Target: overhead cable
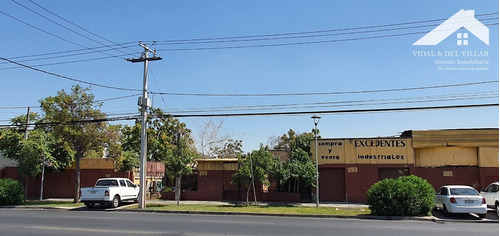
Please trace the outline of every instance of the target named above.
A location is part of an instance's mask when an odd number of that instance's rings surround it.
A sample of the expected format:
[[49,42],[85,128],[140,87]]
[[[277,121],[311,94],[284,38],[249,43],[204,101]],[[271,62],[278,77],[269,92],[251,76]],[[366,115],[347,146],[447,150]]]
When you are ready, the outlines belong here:
[[433,89],[455,87],[467,86],[496,83],[500,82],[497,80],[493,80],[489,81],[485,81],[465,83],[455,84],[428,86],[417,87],[388,89],[370,90],[347,91],[325,92],[298,93],[273,93],[251,94],[228,94],[206,93],[179,93],[167,92],[163,93],[155,92],[149,92],[152,94],[175,95],[176,96],[201,96],[228,97],[258,97],[281,96],[301,96],[330,95],[353,94],[375,93],[390,92],[395,92],[417,90]]
[[[181,48],[161,49],[156,50],[159,51],[167,51],[171,52],[178,51],[191,51],[214,50],[237,49],[253,48],[274,47],[289,46],[308,45],[329,43],[333,43],[344,42],[365,40],[386,38],[406,36],[412,35],[423,34],[428,33],[428,31],[422,31],[418,32],[414,32],[383,35],[369,36],[353,38],[337,39],[314,41],[296,42],[267,44],[247,45],[224,46],[208,47]],[[497,25],[500,23],[493,23],[491,24],[484,24],[487,26]]]
[[239,106],[218,107],[214,107],[185,110],[179,109],[166,110],[173,113],[196,113],[219,112],[247,111],[264,110],[302,109],[308,109],[324,107],[336,107],[357,106],[380,105],[388,105],[401,104],[418,103],[441,102],[456,101],[498,98],[498,91],[493,92],[462,94],[457,94],[433,96],[398,98],[377,99],[361,100],[336,101],[332,102],[321,102],[297,104],[285,104],[263,105]]
[[499,103],[494,103],[490,104],[481,104],[463,105],[441,106],[414,107],[396,108],[367,109],[338,110],[326,110],[306,111],[284,112],[274,112],[252,113],[234,113],[200,114],[192,114],[172,115],[168,115],[176,118],[191,117],[233,117],[256,116],[272,116],[295,115],[320,114],[337,114],[360,113],[390,112],[413,111],[436,110],[456,109],[473,108],[490,107],[499,106]]
[[[51,11],[37,3],[31,0],[28,0],[28,1],[47,12],[60,19],[84,31],[94,36],[113,44],[112,46],[120,46],[120,44],[118,44],[110,40],[92,32],[76,24],[57,14]],[[127,47],[121,46],[121,48],[130,50],[131,51],[135,53],[137,53],[137,52]],[[110,47],[108,44],[108,46],[103,44],[99,42],[99,44],[104,45],[102,46]],[[120,51],[120,50],[111,48],[114,50]],[[122,51],[121,51],[121,52],[126,53]]]
[[[440,19],[426,20],[409,22],[397,23],[377,25],[345,28],[324,30],[309,31],[297,32],[286,33],[268,34],[255,35],[239,36],[219,37],[207,38],[183,39],[163,40],[156,40],[155,42],[159,43],[164,42],[164,43],[183,42],[209,41],[212,40],[225,40],[238,39],[255,38],[268,37],[287,36],[292,35],[313,34],[333,32],[343,31],[358,30],[379,28],[386,27],[391,27],[405,25],[425,23],[448,20],[446,18],[442,18]],[[498,11],[493,13],[477,14],[474,16],[476,17],[495,15],[499,15]]]
[[81,80],[61,75],[43,70],[33,67],[26,65],[10,60],[6,58],[0,57],[0,60],[4,60],[23,67],[40,72],[50,75],[54,76],[68,80],[76,82],[95,86],[105,88],[117,90],[132,91],[141,91],[143,90],[124,88],[111,86],[94,83]]
[[[193,118],[206,117],[228,117],[263,116],[272,116],[295,115],[322,114],[341,114],[364,113],[392,112],[415,111],[460,109],[475,108],[494,107],[498,107],[499,103],[492,103],[490,104],[471,104],[463,105],[441,106],[413,107],[390,108],[374,109],[362,109],[340,110],[327,110],[309,111],[287,112],[250,113],[242,113],[220,114],[188,114],[182,115],[168,114],[164,116],[165,118],[169,117],[180,118],[189,117]],[[30,126],[44,125],[48,126],[61,125],[76,125],[84,123],[94,123],[127,120],[134,120],[139,119],[140,116],[125,116],[127,117],[104,118],[100,119],[84,120],[65,122],[43,122],[28,124]],[[0,125],[1,128],[26,126],[26,124],[15,125],[9,124],[11,125]]]
[[[356,34],[375,33],[391,31],[395,31],[413,29],[431,27],[440,25],[438,24],[432,24],[430,25],[422,25],[402,27],[385,29],[374,29],[370,28],[369,30],[349,32],[332,33],[314,34],[310,35],[288,36],[277,36],[273,37],[253,38],[232,39],[210,40],[191,40],[176,42],[160,41],[156,41],[158,45],[173,45],[196,44],[202,44],[225,43],[244,42],[265,41],[274,40],[295,39],[308,38],[325,37]],[[483,21],[494,20],[498,20],[498,17],[491,18],[481,19]],[[456,22],[456,24],[462,24],[470,21],[464,22]],[[333,31],[345,31],[343,30],[330,30]]]

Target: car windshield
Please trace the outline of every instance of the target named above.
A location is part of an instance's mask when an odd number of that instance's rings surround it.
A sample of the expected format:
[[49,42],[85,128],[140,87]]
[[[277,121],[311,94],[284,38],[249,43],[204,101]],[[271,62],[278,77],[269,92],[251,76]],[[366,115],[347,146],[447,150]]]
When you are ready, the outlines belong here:
[[96,186],[118,186],[118,182],[115,180],[99,180],[96,184]]
[[451,195],[479,195],[479,194],[476,190],[467,188],[452,188],[450,189]]

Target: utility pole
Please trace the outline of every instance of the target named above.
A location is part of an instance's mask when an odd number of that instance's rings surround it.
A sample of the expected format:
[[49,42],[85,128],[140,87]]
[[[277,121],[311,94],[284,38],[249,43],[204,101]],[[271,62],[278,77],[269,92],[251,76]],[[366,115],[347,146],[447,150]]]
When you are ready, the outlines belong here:
[[[125,59],[133,63],[144,62],[143,89],[142,97],[140,97],[138,101],[138,105],[141,106],[142,123],[141,136],[140,179],[140,194],[139,209],[144,209],[146,206],[146,176],[147,154],[147,117],[148,109],[151,105],[151,101],[148,97],[148,61],[162,60],[162,58],[156,56],[156,50],[152,50],[146,45],[141,42],[139,44],[144,50],[140,58],[136,59]],[[148,56],[149,52],[153,53],[153,57],[149,58]]]
[[[28,138],[28,128],[30,120],[30,107],[28,107],[27,110],[26,127],[25,125],[26,130],[25,128],[24,140],[27,140]],[[28,185],[29,178],[27,177],[26,176],[25,195],[25,200],[27,199]]]
[[26,127],[24,139],[27,140],[28,138],[28,128],[30,120],[30,107],[28,107],[27,110],[26,126]]

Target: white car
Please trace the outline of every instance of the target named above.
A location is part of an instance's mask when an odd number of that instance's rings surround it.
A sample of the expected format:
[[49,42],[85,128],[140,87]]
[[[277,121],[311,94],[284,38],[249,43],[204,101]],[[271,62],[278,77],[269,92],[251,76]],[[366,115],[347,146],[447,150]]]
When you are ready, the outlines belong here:
[[111,207],[115,208],[119,206],[120,202],[125,201],[131,201],[138,202],[139,194],[139,187],[126,178],[102,178],[97,180],[95,187],[81,188],[80,193],[80,201],[84,203],[88,208],[93,208],[96,203],[102,205],[107,203],[111,205]]
[[479,194],[475,189],[469,186],[459,185],[446,185],[438,189],[434,202],[436,208],[443,210],[445,215],[447,216],[451,213],[473,213],[477,214],[480,218],[484,218],[487,212],[486,199]]
[[495,182],[493,183],[492,183],[485,189],[481,191],[481,195],[486,199],[486,202],[487,206],[497,210],[497,214],[498,213],[499,201],[499,182]]

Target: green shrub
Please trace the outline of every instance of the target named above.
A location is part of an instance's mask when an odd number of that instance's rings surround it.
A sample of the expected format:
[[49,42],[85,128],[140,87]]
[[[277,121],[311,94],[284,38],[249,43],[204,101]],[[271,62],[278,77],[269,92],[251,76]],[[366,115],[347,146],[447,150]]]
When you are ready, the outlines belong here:
[[416,176],[403,176],[396,179],[384,179],[374,184],[367,192],[368,203],[372,214],[376,215],[399,216],[417,216],[428,215],[432,209],[435,195],[433,187],[425,180]]
[[17,181],[12,179],[7,178],[5,179],[0,179],[0,205],[13,205],[20,204],[23,202],[24,198],[24,190],[21,184]]

